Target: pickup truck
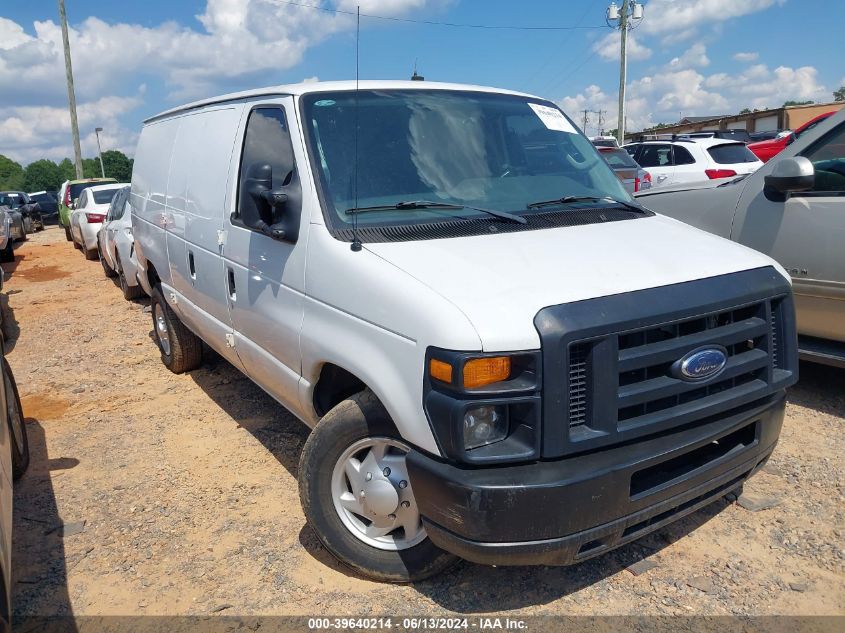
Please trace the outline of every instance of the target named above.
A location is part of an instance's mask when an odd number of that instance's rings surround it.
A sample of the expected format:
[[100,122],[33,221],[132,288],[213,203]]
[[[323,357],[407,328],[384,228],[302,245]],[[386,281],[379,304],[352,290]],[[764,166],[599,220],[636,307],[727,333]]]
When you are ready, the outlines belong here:
[[821,121],[811,130],[800,136],[773,159],[752,174],[726,182],[707,182],[696,185],[638,192],[638,201],[651,210],[680,220],[706,231],[728,238],[766,254],[779,261],[792,277],[796,307],[800,358],[845,368],[845,217],[845,109]]

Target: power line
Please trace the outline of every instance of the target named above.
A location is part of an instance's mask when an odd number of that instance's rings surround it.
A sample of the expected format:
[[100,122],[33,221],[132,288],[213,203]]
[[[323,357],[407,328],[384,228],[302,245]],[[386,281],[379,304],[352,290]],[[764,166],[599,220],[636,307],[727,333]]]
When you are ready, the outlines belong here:
[[[526,31],[564,31],[598,29],[605,29],[607,25],[581,26],[521,26],[459,23],[384,16],[372,14],[360,13],[360,17],[365,18],[433,26],[440,26],[460,28]],[[317,10],[329,13],[356,16],[357,12],[302,3],[289,0],[274,0],[275,3]]]

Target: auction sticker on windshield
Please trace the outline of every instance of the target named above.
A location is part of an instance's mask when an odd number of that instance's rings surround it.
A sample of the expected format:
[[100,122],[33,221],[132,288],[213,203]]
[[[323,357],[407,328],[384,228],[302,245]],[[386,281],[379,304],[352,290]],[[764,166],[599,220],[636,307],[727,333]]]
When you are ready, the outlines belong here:
[[555,108],[533,103],[527,103],[548,129],[566,132],[576,134],[576,130],[563,113]]

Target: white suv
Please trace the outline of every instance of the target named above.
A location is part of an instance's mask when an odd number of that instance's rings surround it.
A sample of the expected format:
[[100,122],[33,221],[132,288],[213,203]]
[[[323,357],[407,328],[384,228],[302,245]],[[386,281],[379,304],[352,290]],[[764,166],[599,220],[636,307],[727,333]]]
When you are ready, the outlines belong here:
[[724,139],[710,138],[677,138],[673,140],[657,140],[631,143],[624,146],[638,164],[652,174],[652,188],[658,188],[700,182],[752,173],[763,164],[747,147],[744,143]]

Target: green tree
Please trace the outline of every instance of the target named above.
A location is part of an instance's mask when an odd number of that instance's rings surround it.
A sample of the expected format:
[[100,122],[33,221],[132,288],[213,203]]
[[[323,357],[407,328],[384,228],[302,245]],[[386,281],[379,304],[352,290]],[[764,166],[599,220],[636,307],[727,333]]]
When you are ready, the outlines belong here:
[[752,112],[751,109],[747,108],[743,108],[739,113],[740,115],[745,114],[747,114]]
[[98,159],[94,158],[82,158],[83,178],[98,178],[102,177],[101,167]]
[[130,182],[132,173],[133,160],[128,158],[125,154],[117,150],[108,150],[102,154],[103,163],[107,177],[115,178],[119,182]]
[[76,177],[75,167],[73,161],[68,158],[64,158],[58,165],[62,182],[69,180],[74,180]]
[[812,100],[801,101],[793,100],[789,100],[784,103],[782,107],[797,106],[806,105],[810,105],[816,103]]
[[845,101],[845,86],[843,86],[833,92],[833,96],[835,101]]
[[24,183],[24,174],[23,169],[20,164],[3,155],[0,155],[0,190],[19,190],[23,189]]
[[57,190],[63,181],[62,174],[58,165],[52,161],[47,159],[42,159],[30,163],[24,170],[24,188],[29,192],[45,190]]

